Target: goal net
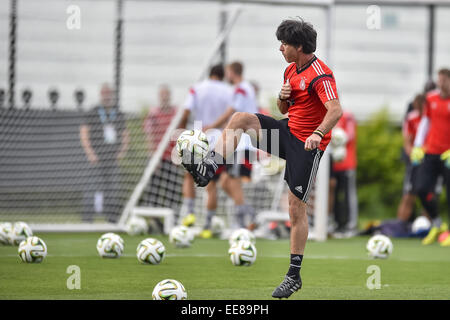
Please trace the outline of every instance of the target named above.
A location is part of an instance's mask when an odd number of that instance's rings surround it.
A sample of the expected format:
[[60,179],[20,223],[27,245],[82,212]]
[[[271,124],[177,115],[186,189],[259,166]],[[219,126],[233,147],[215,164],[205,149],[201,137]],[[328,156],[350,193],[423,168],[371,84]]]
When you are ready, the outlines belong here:
[[[184,170],[169,159],[182,111],[181,107],[190,87],[204,76],[210,65],[220,60],[220,48],[225,46],[225,62],[240,61],[245,65],[245,79],[257,81],[260,88],[259,105],[270,112],[274,109],[274,98],[278,92],[285,64],[277,50],[278,44],[274,35],[275,28],[283,19],[299,15],[315,23],[319,33],[319,54],[326,56],[327,15],[323,0],[317,6],[302,6],[302,2],[275,6],[271,3],[228,5],[212,1],[123,1],[121,38],[117,38],[117,1],[78,1],[75,6],[55,0],[43,0],[38,4],[31,0],[21,0],[17,8],[16,63],[16,103],[11,109],[6,99],[0,102],[0,221],[27,221],[36,230],[121,230],[132,215],[172,218],[182,212],[182,189]],[[259,213],[278,212],[286,215],[286,186],[282,179],[283,166],[273,170],[265,161],[255,163],[251,181],[243,184],[245,199]],[[223,219],[228,228],[233,224],[234,209],[231,201],[219,188],[217,216]],[[121,48],[120,105],[114,103],[114,66],[118,42]],[[195,208],[201,226],[205,215],[206,195],[202,188],[196,191]],[[9,2],[1,2],[0,7],[0,23],[8,29],[11,10]],[[9,58],[6,52],[0,52],[0,59],[6,67]],[[0,42],[9,43],[8,32],[0,33]],[[0,87],[7,89],[7,82],[0,82]],[[82,18],[75,24],[78,12]]]

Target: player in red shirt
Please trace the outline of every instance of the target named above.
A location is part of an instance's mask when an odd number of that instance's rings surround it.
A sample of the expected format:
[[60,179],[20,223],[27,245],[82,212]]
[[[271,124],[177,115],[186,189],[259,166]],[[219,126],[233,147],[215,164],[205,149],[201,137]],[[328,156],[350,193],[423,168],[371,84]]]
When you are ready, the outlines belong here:
[[[414,147],[411,153],[411,160],[413,164],[418,164],[422,162],[418,172],[417,189],[417,193],[421,200],[422,204],[425,208],[433,221],[433,226],[428,235],[424,238],[422,243],[426,245],[435,242],[441,232],[445,232],[445,227],[441,225],[441,221],[439,217],[435,189],[438,176],[442,175],[446,184],[447,202],[449,205],[449,218],[450,216],[450,69],[441,69],[438,74],[438,89],[427,94],[424,114],[420,122],[414,142]],[[450,235],[440,244],[446,246],[450,246]]]
[[256,147],[286,160],[285,178],[289,187],[289,210],[291,226],[291,240],[290,244],[291,256],[289,270],[283,281],[271,295],[277,298],[286,298],[301,288],[300,268],[308,234],[308,221],[306,211],[308,196],[315,178],[321,157],[330,140],[331,130],[343,114],[338,98],[335,81],[332,71],[320,60],[315,55],[317,34],[312,25],[300,19],[298,20],[286,20],[281,23],[276,32],[277,39],[281,42],[280,51],[289,64],[284,73],[284,81],[277,102],[279,110],[284,114],[288,112],[288,118],[279,121],[266,115],[241,112],[234,113],[217,143],[214,151],[199,163],[195,163],[195,158],[188,152],[183,152],[183,165],[199,186],[207,185],[220,165],[224,164],[233,154],[243,131],[250,135]]
[[414,145],[414,141],[420,121],[422,116],[425,103],[425,94],[417,94],[412,103],[413,109],[408,112],[404,121],[402,130],[403,134],[403,145],[404,151],[407,156],[405,174],[403,186],[403,194],[397,213],[397,218],[405,223],[410,219],[415,203],[415,196],[413,192],[413,188],[419,166],[413,166],[409,160],[410,155]]
[[[167,206],[177,206],[181,200],[181,192],[172,188],[170,184],[164,187],[160,182],[169,179],[175,179],[179,173],[178,166],[173,163],[171,159],[171,152],[176,142],[170,142],[163,154],[161,161],[152,177],[146,190],[146,196],[144,200],[145,205],[150,205],[158,207]],[[171,93],[170,88],[164,84],[159,87],[158,97],[159,95],[159,106],[150,109],[143,123],[143,129],[146,134],[148,145],[149,156],[153,156],[176,113],[176,106],[171,105]],[[154,219],[161,231],[163,226],[159,219]]]
[[[334,216],[336,224],[335,237],[350,237],[356,234],[357,229],[358,211],[356,184],[356,168],[357,164],[356,147],[356,122],[352,113],[348,111],[344,111],[343,115],[338,122],[334,130],[338,128],[342,129],[345,134],[346,140],[339,146],[332,143],[333,147],[332,158],[333,161],[331,170],[330,185],[332,193],[331,200],[332,198]],[[341,147],[344,151],[340,157],[336,156],[337,152]],[[338,196],[342,193],[343,197]]]

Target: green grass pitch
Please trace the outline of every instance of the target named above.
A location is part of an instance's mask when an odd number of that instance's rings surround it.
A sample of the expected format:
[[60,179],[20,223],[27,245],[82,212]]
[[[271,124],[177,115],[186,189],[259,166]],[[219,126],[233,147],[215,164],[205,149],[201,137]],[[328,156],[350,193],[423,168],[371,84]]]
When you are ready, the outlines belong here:
[[[16,247],[0,245],[0,299],[151,299],[153,287],[161,280],[171,278],[181,281],[187,290],[188,299],[270,299],[273,290],[281,281],[289,265],[289,240],[274,241],[258,239],[256,243],[258,254],[255,264],[249,267],[236,267],[232,265],[227,254],[228,241],[213,239],[208,240],[196,239],[192,247],[185,249],[174,248],[165,236],[155,236],[166,245],[166,257],[160,265],[143,265],[138,262],[135,255],[137,244],[146,237],[122,235],[125,242],[125,254],[118,259],[102,259],[97,254],[95,246],[100,233],[49,233],[37,235],[47,243],[48,255],[42,264],[28,264],[20,262]],[[417,239],[393,239],[394,251],[388,260],[370,260],[365,252],[366,236],[343,240],[330,240],[324,243],[308,241],[302,269],[303,288],[289,299],[450,299],[450,248],[443,248],[436,244],[424,248]],[[81,270],[81,290],[68,290],[66,284],[69,276],[66,272],[69,265],[78,265]],[[369,290],[366,285],[368,275],[367,268],[371,265],[378,265],[381,271],[381,289]]]

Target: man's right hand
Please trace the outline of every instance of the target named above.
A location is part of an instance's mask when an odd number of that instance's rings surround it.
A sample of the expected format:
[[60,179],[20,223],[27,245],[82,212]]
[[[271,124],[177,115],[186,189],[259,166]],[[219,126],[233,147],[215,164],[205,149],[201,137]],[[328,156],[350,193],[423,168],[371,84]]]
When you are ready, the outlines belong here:
[[290,98],[292,89],[288,78],[287,80],[283,85],[279,94],[280,101],[281,100],[285,100]]
[[91,164],[95,164],[98,163],[98,159],[97,155],[93,153],[89,153],[88,155],[88,159]]
[[410,158],[413,165],[419,165],[422,161],[424,157],[425,153],[423,148],[421,147],[413,147],[412,151],[411,152]]

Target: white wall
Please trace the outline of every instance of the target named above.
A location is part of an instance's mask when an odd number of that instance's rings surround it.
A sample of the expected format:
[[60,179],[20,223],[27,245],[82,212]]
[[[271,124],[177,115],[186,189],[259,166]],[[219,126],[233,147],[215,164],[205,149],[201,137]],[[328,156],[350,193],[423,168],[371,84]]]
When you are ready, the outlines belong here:
[[[47,89],[55,85],[61,92],[60,106],[73,108],[73,91],[80,86],[86,90],[88,107],[97,102],[100,83],[113,80],[115,1],[19,0],[17,84],[18,96],[16,100],[20,104],[19,91],[28,86],[34,91],[33,106],[47,106]],[[361,120],[384,105],[388,105],[395,119],[400,119],[410,98],[422,88],[426,79],[427,11],[423,8],[381,7],[382,21],[381,30],[368,30],[366,26],[366,6],[337,6],[333,38],[332,66],[334,70],[343,107],[354,112]],[[218,32],[220,4],[203,2],[126,1],[124,9],[125,19],[122,106],[127,111],[140,111],[144,105],[157,103],[156,93],[159,84],[166,83],[172,86],[174,103],[181,104],[189,87],[196,79]],[[269,99],[278,92],[286,64],[278,50],[279,44],[275,37],[276,26],[285,18],[301,16],[314,24],[319,34],[317,55],[323,59],[326,27],[326,14],[320,8],[246,5],[228,41],[228,59],[244,61],[246,68],[246,78],[258,81],[261,88],[261,105],[267,105]],[[436,68],[450,65],[450,9],[438,8],[437,15]],[[9,1],[0,1],[0,87],[7,87],[7,61]],[[67,7],[72,4],[79,5],[81,12],[81,30],[70,30],[66,28]]]

